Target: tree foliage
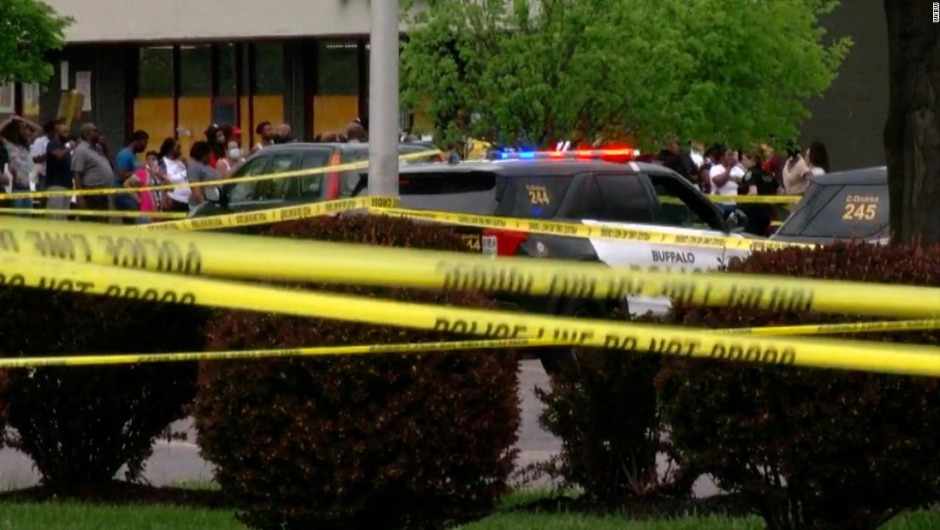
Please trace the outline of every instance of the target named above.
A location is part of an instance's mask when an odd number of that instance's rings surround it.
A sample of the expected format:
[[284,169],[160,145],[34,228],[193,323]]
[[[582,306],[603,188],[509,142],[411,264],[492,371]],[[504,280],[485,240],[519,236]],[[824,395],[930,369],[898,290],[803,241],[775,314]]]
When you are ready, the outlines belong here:
[[64,29],[73,22],[72,18],[58,15],[53,8],[44,2],[37,0],[3,0],[2,15],[0,15],[0,82],[43,82],[53,74],[52,66],[46,59],[46,53],[61,48],[64,43]]
[[402,49],[403,107],[425,111],[434,119],[437,139],[447,141],[465,134],[512,145],[523,139],[539,145],[561,138],[627,140],[649,145],[668,135],[741,143],[796,135],[800,121],[809,116],[804,101],[823,93],[836,76],[836,72],[851,43],[848,39],[827,39],[817,17],[835,7],[835,0],[656,0],[429,0],[422,2],[404,1],[408,38]]

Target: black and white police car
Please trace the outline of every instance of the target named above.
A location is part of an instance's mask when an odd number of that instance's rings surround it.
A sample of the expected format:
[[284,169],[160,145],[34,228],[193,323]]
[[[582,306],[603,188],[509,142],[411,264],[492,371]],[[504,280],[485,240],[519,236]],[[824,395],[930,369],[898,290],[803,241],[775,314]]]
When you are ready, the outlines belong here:
[[[425,164],[400,167],[400,195],[403,208],[611,226],[628,229],[650,228],[679,235],[696,236],[746,237],[741,231],[745,217],[738,211],[727,217],[704,195],[684,178],[661,165],[627,161],[633,150],[593,150],[563,152],[507,153],[498,160],[447,164]],[[715,269],[731,257],[744,255],[739,251],[727,251],[721,247],[683,246],[552,236],[487,229],[460,229],[472,247],[482,252],[504,256],[522,256],[579,261],[601,261],[613,267],[624,267],[699,270]],[[540,298],[537,302],[510,298],[504,302],[524,306],[527,310],[555,314],[598,316],[608,314],[611,308],[608,302]],[[632,313],[663,313],[669,309],[669,299],[631,296],[626,302]],[[368,175],[362,172],[355,190],[359,195],[366,190]]]

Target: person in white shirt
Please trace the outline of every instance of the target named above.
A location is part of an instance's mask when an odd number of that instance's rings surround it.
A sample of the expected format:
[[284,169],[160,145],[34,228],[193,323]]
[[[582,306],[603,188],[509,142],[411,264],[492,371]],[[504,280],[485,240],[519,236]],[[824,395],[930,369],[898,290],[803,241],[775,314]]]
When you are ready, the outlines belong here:
[[730,149],[722,148],[719,152],[717,163],[711,169],[709,173],[712,194],[723,196],[736,196],[738,193],[738,187],[745,174],[742,168],[736,168],[737,162],[734,158],[734,152]]
[[181,155],[181,148],[179,142],[171,137],[164,140],[159,152],[159,159],[165,171],[167,183],[178,186],[165,194],[163,205],[164,211],[179,212],[188,212],[191,193],[191,189],[188,185],[186,164]]
[[38,189],[43,191],[46,187],[45,179],[46,173],[46,152],[51,136],[55,131],[57,127],[57,121],[50,121],[43,126],[43,135],[37,137],[32,143],[30,149],[30,155],[33,159],[36,178],[31,179],[30,187],[34,191]]

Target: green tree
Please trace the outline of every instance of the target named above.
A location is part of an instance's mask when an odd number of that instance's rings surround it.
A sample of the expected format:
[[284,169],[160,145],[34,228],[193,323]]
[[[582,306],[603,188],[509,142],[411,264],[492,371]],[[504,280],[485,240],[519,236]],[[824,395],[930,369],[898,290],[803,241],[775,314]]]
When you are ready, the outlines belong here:
[[53,74],[52,66],[46,59],[46,53],[61,48],[64,42],[63,31],[74,21],[69,17],[59,16],[52,7],[40,0],[2,0],[0,11],[0,80],[7,82],[44,82]]
[[940,102],[940,25],[935,22],[926,2],[913,2],[901,0],[884,0],[888,31],[890,104],[884,139],[889,179],[890,205],[890,224],[895,240],[903,243],[940,244]]
[[465,134],[507,144],[524,137],[541,146],[561,138],[626,140],[649,148],[668,135],[743,143],[778,137],[795,137],[799,123],[809,115],[803,101],[823,93],[833,80],[850,43],[846,38],[828,42],[816,19],[837,5],[833,0],[433,0],[421,2],[403,1],[409,31],[402,52],[402,103],[405,108],[422,109],[435,119],[437,139],[448,141]]

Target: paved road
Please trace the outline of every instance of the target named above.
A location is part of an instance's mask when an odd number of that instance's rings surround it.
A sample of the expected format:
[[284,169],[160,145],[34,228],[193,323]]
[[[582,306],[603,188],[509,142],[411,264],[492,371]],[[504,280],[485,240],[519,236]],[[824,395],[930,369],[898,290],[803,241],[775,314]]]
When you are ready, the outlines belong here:
[[[145,478],[154,485],[175,485],[186,482],[209,482],[212,476],[211,467],[199,457],[191,422],[187,420],[176,423],[173,430],[189,432],[188,441],[156,442],[152,456],[146,464]],[[559,440],[539,427],[537,418],[542,406],[534,394],[534,388],[548,386],[547,376],[537,361],[521,361],[520,388],[522,396],[522,417],[518,446],[520,453],[518,464],[520,468],[535,462],[548,460],[561,448]],[[0,450],[0,488],[7,489],[30,486],[37,482],[39,476],[33,471],[31,460],[21,453],[10,449]],[[718,491],[711,482],[704,478],[696,484],[696,496],[710,496]],[[543,481],[532,485],[546,485]]]

